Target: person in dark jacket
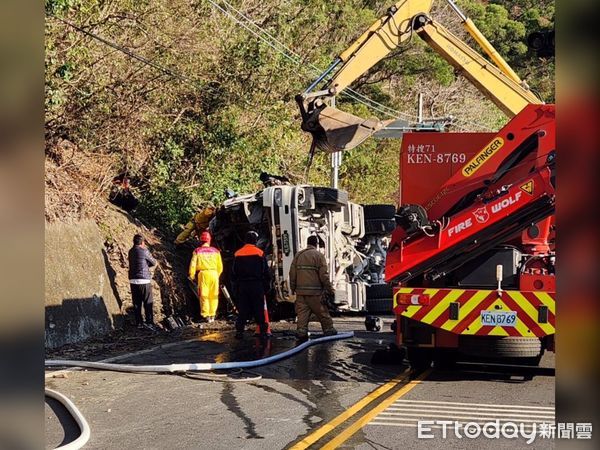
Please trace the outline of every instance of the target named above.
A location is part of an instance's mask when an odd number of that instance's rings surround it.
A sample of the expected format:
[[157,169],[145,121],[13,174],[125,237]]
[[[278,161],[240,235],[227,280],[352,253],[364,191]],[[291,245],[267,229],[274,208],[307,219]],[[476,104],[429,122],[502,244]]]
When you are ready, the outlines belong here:
[[260,335],[262,339],[268,337],[268,327],[265,320],[264,305],[264,298],[270,287],[270,275],[266,259],[262,250],[256,246],[258,235],[255,231],[249,231],[245,237],[246,244],[240,249],[235,254],[232,270],[232,280],[236,295],[239,314],[236,323],[236,339],[242,339],[244,330],[248,318],[253,317],[260,328]]
[[[134,246],[130,249],[128,254],[129,266],[129,279],[135,315],[136,324],[138,328],[147,328],[155,332],[153,314],[153,302],[151,280],[152,276],[149,268],[157,264],[146,247],[143,236],[137,233],[133,239]],[[142,317],[142,304],[144,308],[145,318],[145,323]]]

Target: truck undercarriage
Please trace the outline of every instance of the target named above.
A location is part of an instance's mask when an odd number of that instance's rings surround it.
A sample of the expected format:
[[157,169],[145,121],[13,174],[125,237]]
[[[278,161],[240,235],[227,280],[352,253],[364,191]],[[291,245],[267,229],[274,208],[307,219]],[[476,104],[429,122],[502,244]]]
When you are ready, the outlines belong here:
[[394,218],[395,207],[391,205],[361,205],[348,201],[348,194],[344,191],[330,188],[288,184],[268,187],[258,193],[235,197],[226,201],[218,210],[210,225],[210,230],[222,252],[225,268],[225,281],[234,252],[243,245],[243,237],[246,231],[253,230],[259,234],[258,246],[264,250],[273,273],[273,289],[269,294],[268,303],[274,314],[291,314],[294,298],[289,289],[289,269],[294,255],[306,246],[306,239],[311,235],[318,236],[329,266],[330,277],[336,292],[330,308],[337,312],[363,312],[367,310],[367,287],[374,285],[386,285],[384,279],[385,258],[389,237],[395,226]]

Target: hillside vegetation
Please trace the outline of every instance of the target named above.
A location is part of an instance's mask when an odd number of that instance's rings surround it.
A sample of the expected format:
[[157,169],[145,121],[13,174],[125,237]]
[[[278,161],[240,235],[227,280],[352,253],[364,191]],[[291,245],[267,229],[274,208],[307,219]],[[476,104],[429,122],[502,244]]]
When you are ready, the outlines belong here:
[[[294,99],[328,64],[390,6],[392,1],[352,0],[142,0],[46,0],[46,216],[48,221],[100,216],[113,176],[126,172],[142,202],[137,212],[142,219],[168,233],[183,223],[198,203],[223,200],[226,187],[243,194],[259,188],[258,175],[261,171],[285,175],[302,183],[310,139],[299,129],[300,119]],[[355,83],[354,89],[380,103],[414,117],[418,93],[424,93],[426,117],[456,116],[455,130],[495,130],[505,122],[503,115],[416,37]],[[509,62],[546,101],[554,101],[554,59],[541,61],[525,47],[527,33],[554,26],[554,3],[546,0],[461,0],[459,4]],[[399,141],[370,140],[344,155],[340,184],[358,202],[395,202]],[[308,182],[328,185],[329,157],[321,153],[316,157]],[[463,37],[460,24],[445,2],[438,0],[432,15]],[[382,115],[347,97],[340,97],[339,107],[363,116]],[[105,39],[102,43],[87,32]]]

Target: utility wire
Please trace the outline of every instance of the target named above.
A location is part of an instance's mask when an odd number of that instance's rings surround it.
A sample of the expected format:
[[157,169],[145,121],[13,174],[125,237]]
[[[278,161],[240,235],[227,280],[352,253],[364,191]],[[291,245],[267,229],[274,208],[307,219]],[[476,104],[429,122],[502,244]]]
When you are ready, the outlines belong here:
[[[311,69],[317,75],[323,72],[313,64],[302,65],[302,57],[266,31],[257,25],[253,21],[227,2],[222,1],[231,10],[227,10],[212,0],[207,0],[210,4],[229,17],[268,46],[293,63],[302,67]],[[197,88],[199,87],[212,89],[204,83],[172,70],[138,54],[121,45],[115,43],[67,20],[54,15],[49,16],[78,31],[122,53],[173,78],[186,82]],[[403,117],[417,120],[417,116],[395,110],[371,99],[363,94],[348,88],[342,94],[382,114],[396,119]],[[474,125],[482,129],[489,130],[486,126],[456,118],[454,122],[459,122]],[[258,31],[253,30],[248,24],[254,26]],[[235,16],[231,11],[235,12],[241,19]],[[268,36],[268,40],[264,35]]]
[[[221,0],[225,8],[213,0],[208,0],[208,2],[220,11],[241,25],[252,34],[289,60],[302,67],[310,68],[317,75],[321,74],[322,70],[310,63],[306,66],[302,65],[303,58],[297,53],[276,38],[267,31],[256,24],[246,15],[225,0]],[[341,94],[351,98],[356,101],[368,107],[389,117],[397,119],[403,117],[412,120],[418,120],[418,116],[399,111],[382,104],[350,88],[346,88]],[[489,131],[491,129],[485,125],[463,119],[455,118],[455,122],[473,126],[480,129]],[[249,25],[253,26],[257,31],[250,29]]]
[[[303,60],[302,56],[284,44],[266,30],[257,25],[247,16],[226,1],[222,0],[222,3],[226,5],[229,11],[233,11],[247,23],[255,27],[259,32],[270,38],[271,42],[278,44],[280,48],[276,50],[296,63],[300,66]],[[372,99],[348,87],[342,94],[350,97],[359,102],[371,107],[376,110],[390,117],[397,118],[402,115],[416,120],[417,116],[412,115],[395,110]],[[310,62],[307,67],[311,69],[315,75],[320,75],[322,70]],[[233,17],[227,12],[212,0],[207,0],[212,4],[226,14],[238,21],[238,19]]]
[[125,47],[121,46],[85,29],[69,21],[54,15],[49,16],[67,25],[92,38],[139,61],[148,66],[150,66],[174,78],[194,84],[199,82],[184,75],[175,72],[133,52]]
[[[306,69],[311,69],[315,75],[320,75],[323,71],[313,64],[302,65],[303,58],[265,30],[257,25],[249,18],[226,1],[222,0],[222,3],[226,5],[227,10],[212,0],[208,0],[213,6],[242,26],[265,43],[270,47],[294,63]],[[372,109],[392,118],[399,118],[402,116],[412,119],[416,119],[417,117],[395,110],[372,99],[352,89],[348,88],[340,93]],[[248,24],[253,26],[257,31],[249,29]],[[240,17],[238,18],[233,15],[232,11]],[[263,36],[265,35],[271,40],[268,40]]]
[[[116,50],[121,52],[134,59],[143,63],[143,64],[154,68],[165,74],[190,84],[194,87],[200,87],[212,89],[198,80],[191,79],[191,78],[160,65],[146,58],[141,56],[121,45],[115,43],[105,38],[83,28],[69,21],[51,14],[51,17],[100,42]],[[270,47],[282,54],[296,64],[301,62],[278,49],[270,42],[248,27],[238,19],[234,18],[237,23],[238,23],[254,35]],[[218,5],[208,0],[225,13],[230,15]]]
[[[277,43],[280,47],[277,51],[290,59],[300,65],[303,59],[298,53],[288,47],[265,30],[257,25],[248,17],[225,0],[221,0],[230,10],[229,12],[225,11],[221,6],[216,4],[213,0],[207,0],[220,10],[238,22],[240,20],[232,16],[231,11],[233,11],[247,23],[253,26],[261,33],[269,37],[271,41]],[[347,88],[340,94],[345,95],[366,106],[387,116],[397,119],[403,116],[412,120],[418,120],[417,116],[399,111],[382,104],[350,88]],[[311,68],[315,75],[320,75],[322,70],[310,62],[306,67]],[[272,44],[270,47],[275,48]],[[292,57],[289,56],[291,53]]]
[[192,87],[198,89],[211,92],[215,94],[221,94],[220,92],[212,87],[204,81],[192,78],[156,63],[155,62],[136,53],[121,45],[115,43],[105,38],[83,28],[69,21],[54,15],[49,15],[47,16],[53,18],[98,41],[138,61],[147,66],[151,67],[168,76],[188,84]]

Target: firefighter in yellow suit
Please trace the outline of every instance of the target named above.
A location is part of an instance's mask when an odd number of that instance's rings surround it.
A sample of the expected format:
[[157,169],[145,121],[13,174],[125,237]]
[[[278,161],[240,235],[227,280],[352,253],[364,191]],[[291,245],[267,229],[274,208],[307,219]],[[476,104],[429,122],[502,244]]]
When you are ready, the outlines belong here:
[[199,238],[203,231],[204,231],[208,228],[210,220],[214,217],[216,210],[213,206],[209,205],[204,208],[199,210],[185,226],[183,231],[178,235],[175,241],[176,245],[182,244],[194,234]]
[[218,305],[219,289],[219,278],[223,270],[222,261],[219,250],[211,246],[211,236],[209,232],[205,231],[200,234],[201,246],[195,249],[193,253],[189,268],[189,276],[191,280],[197,280],[201,311],[201,315],[210,323],[214,322],[215,317]]

